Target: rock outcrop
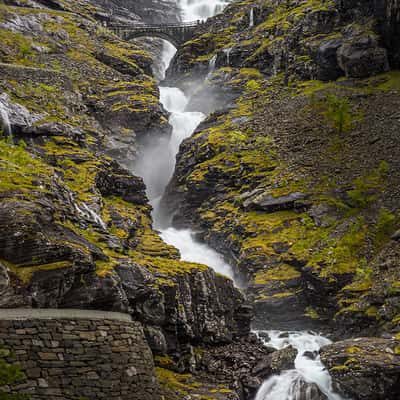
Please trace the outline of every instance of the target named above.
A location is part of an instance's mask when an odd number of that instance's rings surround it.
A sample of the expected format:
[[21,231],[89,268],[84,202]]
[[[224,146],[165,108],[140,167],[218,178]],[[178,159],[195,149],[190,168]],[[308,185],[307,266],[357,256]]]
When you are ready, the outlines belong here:
[[400,394],[400,352],[399,341],[387,339],[367,338],[362,338],[335,343],[324,348],[321,350],[321,359],[327,367],[332,377],[335,389],[344,395],[356,400],[393,400],[398,398]]
[[[155,355],[169,359],[180,366],[178,373],[185,374],[191,366],[184,360],[197,349],[241,343],[244,350],[248,340],[252,310],[240,292],[229,279],[215,273],[206,266],[180,261],[178,250],[163,242],[152,226],[151,213],[143,182],[130,171],[142,142],[150,135],[168,136],[171,132],[166,113],[160,104],[156,81],[151,75],[152,57],[136,44],[123,42],[102,25],[106,10],[97,3],[56,0],[24,2],[15,0],[0,5],[0,122],[7,135],[0,139],[0,308],[72,308],[126,312],[143,324],[147,341]],[[234,378],[219,382],[205,382],[204,394],[216,390],[236,390]],[[160,380],[176,372],[163,365],[158,374]]]
[[[397,28],[391,19],[398,11],[398,4],[387,2],[381,8],[377,2],[328,1],[320,4],[265,0],[254,5],[254,26],[249,25],[250,5],[234,3],[199,29],[198,35],[180,49],[169,71],[170,80],[193,94],[190,108],[211,112],[218,107],[181,146],[175,173],[163,201],[166,208],[175,212],[174,223],[178,226],[193,226],[202,231],[202,238],[229,258],[255,306],[256,314],[255,326],[262,329],[264,324],[281,329],[308,328],[329,329],[332,325],[343,334],[399,332],[397,274],[385,273],[382,265],[395,265],[394,256],[386,263],[384,249],[398,226],[398,192],[390,189],[400,181],[397,173],[399,144],[395,132],[399,129],[398,112],[398,72],[387,70],[396,66],[396,51],[383,33]],[[226,104],[218,94],[218,90],[228,94]],[[206,76],[205,84],[198,84]]]

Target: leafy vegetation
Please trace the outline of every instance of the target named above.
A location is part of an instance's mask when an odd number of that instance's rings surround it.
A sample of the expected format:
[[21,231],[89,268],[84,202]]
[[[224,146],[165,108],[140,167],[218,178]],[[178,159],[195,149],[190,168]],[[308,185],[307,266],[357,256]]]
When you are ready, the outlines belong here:
[[[20,367],[16,364],[10,364],[5,360],[5,356],[10,356],[10,352],[4,349],[0,349],[0,388],[7,385],[12,385],[24,378],[24,374],[21,372]],[[0,400],[29,400],[30,397],[26,395],[14,394],[8,393],[0,389]]]

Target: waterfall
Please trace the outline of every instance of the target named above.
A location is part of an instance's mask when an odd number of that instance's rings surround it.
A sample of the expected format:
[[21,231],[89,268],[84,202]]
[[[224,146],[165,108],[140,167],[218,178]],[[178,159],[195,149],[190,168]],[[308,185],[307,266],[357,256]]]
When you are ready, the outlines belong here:
[[211,76],[215,70],[216,67],[217,55],[214,55],[209,61],[209,69],[208,73],[207,78],[211,77]]
[[[267,331],[265,332],[257,332],[262,334],[261,338],[266,337],[270,338],[264,342],[269,346],[280,349],[290,345],[297,349],[298,353],[295,362],[295,369],[282,372],[280,375],[273,375],[264,382],[257,394],[255,400],[283,400],[312,399],[312,386],[309,384],[313,384],[330,400],[342,400],[341,397],[333,392],[331,378],[328,372],[323,365],[318,354],[320,348],[331,343],[330,340],[320,335],[310,332],[289,332]],[[305,394],[305,397],[300,397],[300,393]],[[311,359],[307,354],[313,355]]]
[[[181,142],[190,136],[205,117],[201,112],[185,112],[189,100],[179,88],[173,87],[160,87],[160,100],[166,110],[170,112],[169,121],[173,129],[171,138],[154,138],[145,146],[135,166],[135,172],[143,177],[151,203],[154,209],[153,214],[154,222],[163,240],[179,249],[183,260],[193,262],[204,263],[216,271],[234,279],[232,267],[227,264],[222,256],[205,244],[196,241],[194,233],[190,230],[177,229],[169,225],[163,225],[161,216],[162,212],[159,207],[160,199],[173,173],[175,166],[175,158]],[[333,393],[330,376],[323,366],[317,354],[320,347],[329,344],[329,340],[321,336],[308,332],[290,332],[284,335],[279,332],[267,332],[270,338],[267,344],[278,349],[291,345],[298,349],[298,353],[295,363],[295,369],[283,372],[279,375],[275,375],[266,380],[257,393],[256,400],[298,400],[303,393],[306,397],[300,398],[309,400],[316,387],[331,400],[342,400],[339,396]],[[219,0],[178,0],[183,13],[184,21],[203,19],[218,12],[228,2]],[[209,63],[209,75],[215,70],[217,57],[213,56]],[[230,55],[232,48],[223,50],[230,66]],[[305,352],[315,352],[315,359],[308,358]],[[164,52],[163,58],[166,62],[170,60],[172,56]],[[254,24],[254,16],[253,11],[250,15],[250,24]],[[310,384],[317,386],[306,386]]]
[[81,207],[79,206],[75,203],[74,205],[79,214],[80,215],[84,218],[93,223],[100,226],[102,229],[106,229],[106,225],[102,219],[99,214],[96,213],[93,209],[89,207],[86,203],[82,202]]
[[231,48],[224,49],[223,52],[225,53],[227,62],[227,65],[229,68],[230,64],[230,55],[232,50],[232,46]]
[[9,118],[8,112],[4,105],[0,102],[0,127],[2,128],[4,136],[11,136],[12,134],[11,126]]
[[249,28],[255,27],[254,26],[254,9],[253,6],[250,10],[249,21]]
[[[179,230],[169,226],[163,226],[162,212],[159,208],[160,199],[173,173],[175,166],[175,157],[179,150],[179,146],[184,139],[190,136],[205,117],[201,112],[185,112],[189,100],[180,88],[160,86],[160,101],[166,110],[170,112],[169,122],[172,127],[172,133],[171,138],[152,138],[143,145],[143,149],[135,165],[134,172],[142,177],[146,185],[148,195],[154,210],[153,215],[155,226],[160,230],[163,240],[179,249],[183,260],[191,262],[196,262],[206,264],[217,272],[233,278],[233,270],[225,261],[221,255],[206,245],[195,240],[194,232],[190,230]],[[195,2],[191,0],[181,0],[179,3],[183,12],[183,20],[188,21],[203,19],[213,15],[221,10],[229,1],[213,0],[202,0]],[[161,59],[166,69],[174,54],[170,46],[166,45]],[[210,71],[214,71],[217,57],[215,55],[210,61]]]
[[182,11],[182,16],[184,21],[188,21],[203,20],[215,15],[222,11],[225,6],[231,1],[229,0],[199,0],[195,1],[191,0],[178,0],[178,3]]

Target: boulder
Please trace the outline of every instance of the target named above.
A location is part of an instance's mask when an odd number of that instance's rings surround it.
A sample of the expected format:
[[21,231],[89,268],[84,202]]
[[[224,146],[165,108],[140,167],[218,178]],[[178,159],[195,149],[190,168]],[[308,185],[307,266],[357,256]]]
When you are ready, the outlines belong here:
[[343,72],[338,63],[337,56],[337,52],[342,44],[342,38],[334,38],[320,41],[316,46],[311,45],[311,54],[314,61],[318,67],[316,75],[317,79],[326,81],[335,80],[342,76]]
[[387,50],[379,46],[374,38],[369,36],[365,36],[343,44],[338,50],[337,55],[339,65],[348,78],[364,78],[388,71],[389,70],[389,66]]
[[122,167],[115,161],[110,164],[108,168],[100,170],[96,176],[96,185],[100,192],[104,196],[119,196],[124,200],[131,203],[144,205],[147,204],[147,197],[145,193],[145,186],[142,179],[133,175]]
[[296,383],[294,390],[295,400],[328,400],[328,398],[319,388],[315,383],[311,383],[307,382],[300,378]]
[[243,201],[243,207],[248,210],[256,210],[260,211],[271,212],[283,210],[296,209],[302,209],[305,205],[302,201],[308,198],[306,194],[298,192],[291,193],[287,195],[276,197],[274,196],[267,191],[260,194],[254,191],[255,195],[251,196]]
[[334,389],[340,393],[353,399],[362,400],[394,400],[400,398],[400,341],[396,340],[379,338],[358,338],[335,343],[322,348],[321,353],[321,359],[328,369],[332,377]]
[[295,361],[298,351],[292,346],[288,346],[284,348],[275,352],[270,356],[271,364],[271,368],[273,373],[279,373],[285,370],[295,369]]
[[31,127],[43,118],[43,115],[35,114],[30,113],[27,108],[17,103],[12,102],[8,94],[3,92],[0,96],[0,126],[5,130],[6,134],[20,132]]
[[[128,75],[132,77],[135,77],[141,74],[142,72],[140,68],[132,62],[128,60],[123,60],[105,52],[99,52],[94,55],[96,59],[108,66],[121,73],[121,74]],[[151,74],[150,70],[147,70],[146,73]]]

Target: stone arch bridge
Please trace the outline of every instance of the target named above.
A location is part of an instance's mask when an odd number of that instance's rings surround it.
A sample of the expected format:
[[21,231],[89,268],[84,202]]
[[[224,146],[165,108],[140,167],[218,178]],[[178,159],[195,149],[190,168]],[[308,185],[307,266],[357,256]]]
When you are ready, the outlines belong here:
[[173,24],[164,24],[156,25],[158,24],[138,25],[112,25],[108,27],[122,39],[126,41],[142,37],[157,37],[168,41],[176,47],[178,47],[185,42],[191,39],[194,35],[195,31],[203,22],[197,21],[195,22]]

